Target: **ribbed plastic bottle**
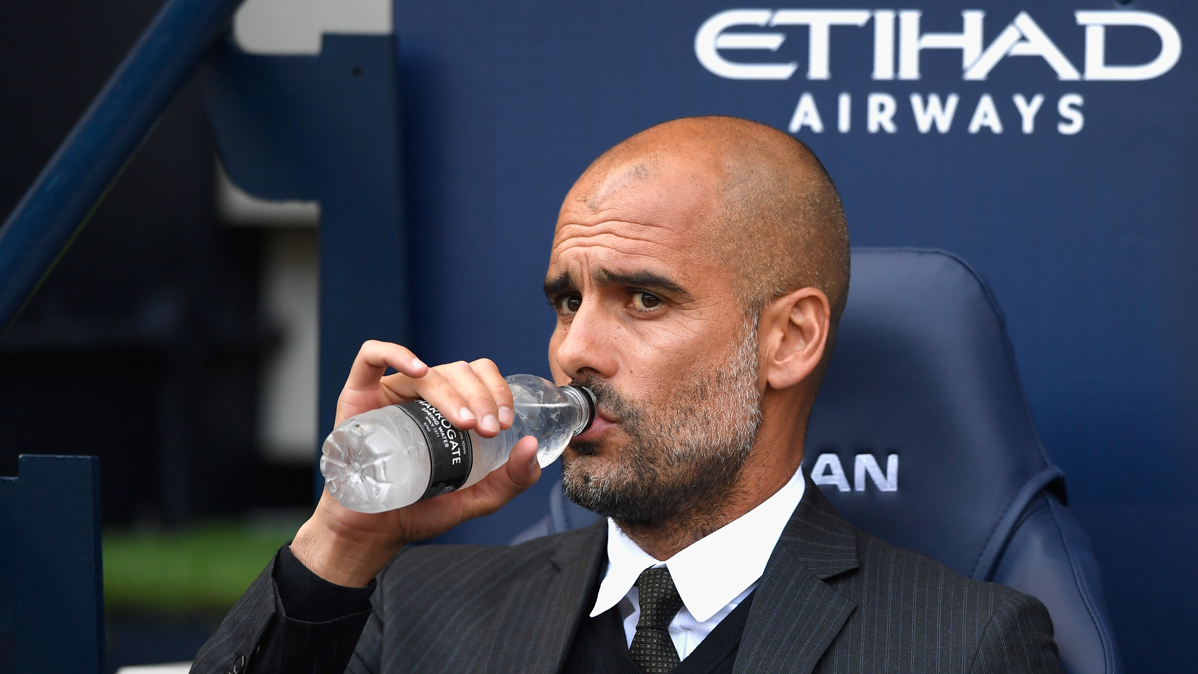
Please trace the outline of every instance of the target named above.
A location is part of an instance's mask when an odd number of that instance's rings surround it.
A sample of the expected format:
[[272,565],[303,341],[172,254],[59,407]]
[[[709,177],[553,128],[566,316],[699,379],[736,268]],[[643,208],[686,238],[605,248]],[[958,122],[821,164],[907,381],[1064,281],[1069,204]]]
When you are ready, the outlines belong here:
[[403,507],[420,500],[467,487],[504,465],[515,443],[526,435],[538,438],[537,460],[543,468],[559,458],[571,438],[591,426],[595,412],[594,394],[584,388],[572,385],[561,387],[537,376],[517,374],[506,378],[514,398],[514,423],[491,439],[455,428],[433,406],[422,400],[385,407],[351,417],[335,428],[323,444],[320,468],[329,492],[346,508],[363,513],[376,513]]

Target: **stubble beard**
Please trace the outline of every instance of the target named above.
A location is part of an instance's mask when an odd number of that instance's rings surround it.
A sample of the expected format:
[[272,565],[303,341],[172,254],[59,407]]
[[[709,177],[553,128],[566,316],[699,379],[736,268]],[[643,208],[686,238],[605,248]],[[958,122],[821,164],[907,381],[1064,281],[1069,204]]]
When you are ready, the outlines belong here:
[[698,525],[699,513],[716,513],[731,495],[753,446],[762,417],[758,379],[757,320],[747,320],[727,362],[713,371],[696,372],[672,399],[652,409],[620,394],[605,380],[592,379],[575,382],[588,387],[595,394],[601,409],[616,416],[629,444],[601,466],[593,459],[600,450],[592,443],[576,442],[571,445],[579,457],[563,461],[563,482],[567,496],[578,505],[631,527],[656,527],[681,518]]

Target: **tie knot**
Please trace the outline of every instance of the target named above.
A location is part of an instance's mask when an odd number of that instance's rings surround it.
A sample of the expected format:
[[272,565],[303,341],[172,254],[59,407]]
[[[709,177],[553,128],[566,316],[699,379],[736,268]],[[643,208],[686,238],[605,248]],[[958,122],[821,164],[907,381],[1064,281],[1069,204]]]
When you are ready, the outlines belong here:
[[644,627],[665,630],[684,604],[667,568],[649,568],[642,572],[637,581],[638,594],[641,613],[638,622],[638,630]]

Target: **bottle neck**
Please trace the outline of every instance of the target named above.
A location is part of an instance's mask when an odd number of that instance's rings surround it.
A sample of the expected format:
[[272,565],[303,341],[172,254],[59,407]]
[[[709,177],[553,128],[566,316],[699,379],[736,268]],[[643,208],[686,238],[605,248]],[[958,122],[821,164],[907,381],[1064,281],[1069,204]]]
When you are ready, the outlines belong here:
[[575,436],[585,431],[593,422],[596,412],[596,402],[593,393],[583,387],[575,385],[567,385],[560,388],[565,397],[573,404],[579,413],[578,420],[571,435]]

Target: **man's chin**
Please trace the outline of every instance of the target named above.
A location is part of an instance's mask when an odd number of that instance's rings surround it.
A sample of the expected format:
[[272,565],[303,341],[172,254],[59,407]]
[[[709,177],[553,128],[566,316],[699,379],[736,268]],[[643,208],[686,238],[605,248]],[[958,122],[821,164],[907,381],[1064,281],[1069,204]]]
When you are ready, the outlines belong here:
[[581,483],[589,484],[593,479],[607,476],[617,468],[613,463],[611,450],[591,443],[581,443],[577,446],[572,443],[561,456],[561,463],[564,476],[571,477]]
[[593,508],[597,485],[606,485],[619,476],[619,467],[614,465],[605,451],[589,445],[580,449],[570,446],[562,457],[562,477],[567,496],[580,505]]
[[640,525],[656,524],[664,518],[661,509],[656,507],[653,500],[625,493],[621,490],[612,490],[610,480],[605,480],[575,465],[575,470],[563,472],[563,482],[566,496],[574,503],[603,517],[610,517],[621,523]]
[[[566,496],[574,503],[601,516],[614,518],[618,521],[639,524],[655,522],[661,519],[660,508],[654,507],[655,500],[652,491],[646,491],[647,485],[637,483],[636,477],[628,473],[626,467],[620,465],[605,450],[595,450],[598,454],[590,455],[575,451],[563,456],[563,473],[562,478]],[[592,451],[588,448],[582,451]]]

